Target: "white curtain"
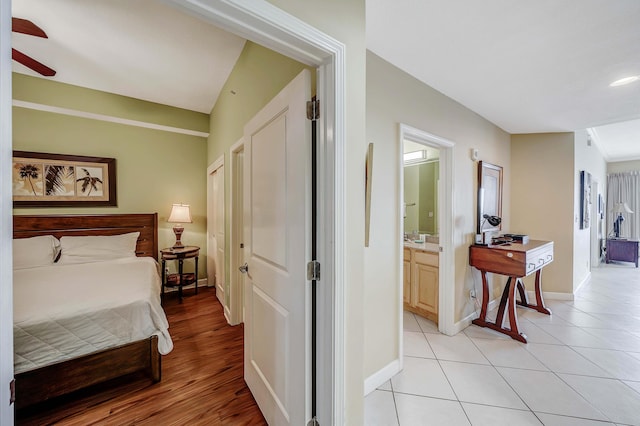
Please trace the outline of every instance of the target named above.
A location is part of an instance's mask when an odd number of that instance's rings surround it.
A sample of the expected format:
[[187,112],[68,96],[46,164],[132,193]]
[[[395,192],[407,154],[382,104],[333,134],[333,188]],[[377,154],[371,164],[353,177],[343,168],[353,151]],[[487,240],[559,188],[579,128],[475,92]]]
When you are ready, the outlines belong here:
[[618,214],[612,212],[614,204],[620,202],[626,203],[634,213],[623,213],[624,220],[620,230],[620,236],[626,238],[636,240],[640,239],[640,172],[635,171],[631,172],[615,173],[607,175],[607,211],[606,209],[608,237],[613,234],[613,224]]

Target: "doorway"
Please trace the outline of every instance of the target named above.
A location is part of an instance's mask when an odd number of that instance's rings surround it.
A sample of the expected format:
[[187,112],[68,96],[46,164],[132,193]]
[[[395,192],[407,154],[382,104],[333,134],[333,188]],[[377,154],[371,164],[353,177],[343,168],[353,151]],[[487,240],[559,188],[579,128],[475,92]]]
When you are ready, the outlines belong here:
[[243,199],[244,195],[243,191],[244,179],[243,181],[244,165],[244,143],[242,139],[232,145],[229,151],[230,157],[230,191],[230,266],[229,273],[230,281],[228,287],[228,298],[225,305],[225,312],[228,305],[229,315],[226,317],[230,325],[236,325],[244,322],[244,277],[238,268],[245,263],[244,250],[244,242]]
[[439,189],[439,165],[440,149],[434,145],[416,142],[407,139],[403,140],[403,169],[404,179],[403,198],[403,218],[404,224],[403,241],[403,309],[438,325],[439,261],[439,224],[438,219]]
[[[407,125],[400,124],[398,151],[399,159],[399,205],[398,235],[402,237],[405,233],[405,201],[404,197],[405,163],[405,140],[409,147],[413,146],[415,151],[422,151],[433,150],[438,152],[438,162],[437,183],[434,191],[437,195],[437,201],[431,210],[426,210],[426,218],[432,212],[431,222],[437,230],[437,239],[431,239],[433,246],[437,251],[438,256],[437,267],[437,306],[437,317],[438,329],[442,334],[452,335],[456,333],[454,322],[455,293],[454,286],[446,283],[452,283],[454,275],[453,236],[453,152],[454,142]],[[398,321],[399,327],[398,333],[399,339],[399,359],[402,366],[403,352],[403,320],[405,285],[404,277],[406,269],[411,273],[405,262],[404,240],[401,245],[402,249],[398,255],[400,264],[398,282],[399,317]],[[433,280],[433,271],[434,263],[428,259],[424,262],[432,269],[422,267],[423,278]],[[418,268],[415,263],[410,268]],[[412,156],[425,155],[429,155],[421,153]],[[413,201],[406,200],[410,205]],[[419,221],[415,223],[418,228]]]
[[[322,263],[323,283],[320,287],[318,333],[319,373],[323,378],[318,387],[318,418],[321,423],[344,424],[345,402],[345,283],[348,270],[345,263],[346,244],[341,230],[345,230],[346,214],[343,199],[347,192],[346,165],[346,119],[346,86],[345,45],[308,25],[301,25],[299,20],[267,2],[256,2],[249,4],[219,0],[205,2],[169,0],[175,7],[197,16],[210,23],[269,47],[306,64],[318,67],[318,98],[324,101],[320,104],[319,135],[319,178],[323,191],[318,208],[318,218],[320,233],[318,260]],[[11,200],[10,179],[5,175],[10,171],[11,131],[11,61],[5,61],[0,65],[1,85],[7,89],[0,92],[0,108],[2,163],[9,166],[1,168],[3,188],[0,206],[0,223],[5,230],[11,227]],[[0,335],[0,375],[5,385],[13,375],[12,354],[12,335],[10,326],[12,315],[11,307],[2,304],[0,314],[4,326]],[[0,274],[7,279],[0,280],[0,293],[4,296],[1,300],[11,300],[11,245],[9,239],[3,237],[0,247]],[[7,58],[11,39],[9,19],[11,15],[10,0],[0,0],[0,17],[3,23],[0,37],[2,54]],[[9,404],[8,386],[1,386],[0,422],[10,424],[14,418]]]
[[225,301],[226,296],[226,291],[224,283],[225,279],[225,215],[224,192],[224,156],[220,156],[213,164],[208,167],[207,174],[207,253],[206,266],[209,277],[214,277],[214,283],[208,283],[209,285],[213,284],[216,288],[216,295],[220,302],[225,308],[225,317],[228,314]]

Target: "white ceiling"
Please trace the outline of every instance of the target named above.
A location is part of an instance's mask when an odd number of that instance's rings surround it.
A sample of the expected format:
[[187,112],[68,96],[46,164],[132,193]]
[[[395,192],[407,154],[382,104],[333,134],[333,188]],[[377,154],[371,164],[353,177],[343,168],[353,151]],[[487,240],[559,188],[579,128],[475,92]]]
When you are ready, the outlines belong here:
[[[640,0],[538,0],[529,2],[508,0],[367,0],[367,48],[427,84],[464,105],[510,133],[573,131],[592,128],[593,139],[608,161],[640,159],[640,82],[611,89],[609,83],[621,77],[640,74]],[[174,9],[158,0],[13,0],[13,16],[31,20],[47,32],[49,40],[13,33],[14,47],[57,70],[54,80],[206,113],[210,112],[246,41]],[[14,61],[14,72],[38,75]]]
[[596,128],[594,140],[608,161],[640,159],[640,81],[626,86],[609,87],[609,83],[621,78],[640,74],[640,0],[547,0],[525,1],[501,0],[393,0],[367,0],[367,47],[374,53],[437,90],[454,99],[510,133],[527,133],[569,131]]
[[[58,71],[53,80],[205,113],[210,112],[244,45],[245,40],[178,11],[156,0],[12,0],[13,16],[30,20],[47,32],[48,40],[13,32],[13,47]],[[14,61],[13,71],[36,76],[40,76]]]

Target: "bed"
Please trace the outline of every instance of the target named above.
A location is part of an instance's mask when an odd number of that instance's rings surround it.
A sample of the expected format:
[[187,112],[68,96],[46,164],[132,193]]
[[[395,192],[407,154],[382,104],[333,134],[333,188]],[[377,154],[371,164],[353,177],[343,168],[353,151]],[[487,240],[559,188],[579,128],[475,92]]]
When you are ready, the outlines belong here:
[[[145,371],[154,383],[161,379],[161,355],[169,352],[173,346],[168,330],[168,324],[160,303],[160,281],[157,269],[157,214],[119,214],[103,215],[14,216],[14,239],[22,239],[22,246],[29,241],[47,239],[62,242],[62,252],[55,264],[17,267],[14,258],[14,325],[16,408],[21,408],[134,372]],[[124,241],[131,249],[127,257],[115,256],[111,258],[108,252],[90,250],[96,245],[82,246],[86,240],[111,243]],[[73,253],[92,257],[72,257]]]

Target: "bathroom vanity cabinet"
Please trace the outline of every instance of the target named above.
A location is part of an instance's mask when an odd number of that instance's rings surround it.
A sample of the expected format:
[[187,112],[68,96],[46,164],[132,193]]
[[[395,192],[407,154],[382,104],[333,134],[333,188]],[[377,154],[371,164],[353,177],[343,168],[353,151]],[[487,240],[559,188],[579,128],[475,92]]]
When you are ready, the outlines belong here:
[[433,321],[437,324],[438,320],[439,258],[438,252],[427,248],[428,244],[424,245],[410,243],[405,245],[403,253],[403,293],[404,309]]

